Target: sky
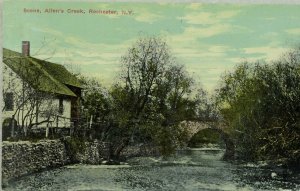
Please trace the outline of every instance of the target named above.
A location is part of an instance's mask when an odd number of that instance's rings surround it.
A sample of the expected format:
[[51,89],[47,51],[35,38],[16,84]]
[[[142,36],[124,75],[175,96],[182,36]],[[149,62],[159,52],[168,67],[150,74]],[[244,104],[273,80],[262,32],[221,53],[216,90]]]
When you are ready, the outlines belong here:
[[[87,76],[97,78],[106,86],[111,86],[120,71],[120,61],[122,57],[138,38],[146,36],[158,36],[165,40],[169,46],[171,54],[175,56],[178,63],[185,65],[188,72],[196,79],[197,83],[209,91],[213,91],[222,80],[221,76],[226,72],[232,71],[237,64],[247,60],[251,61],[260,60],[271,61],[277,59],[286,51],[300,43],[300,5],[243,4],[171,3],[139,3],[61,2],[25,2],[13,0],[4,1],[3,14],[3,47],[21,52],[21,41],[30,40],[32,56],[65,65],[71,70]],[[119,14],[90,14],[90,9],[98,11],[115,11]],[[46,13],[46,9],[58,9],[58,13]],[[27,12],[32,9],[36,12]],[[122,14],[123,12],[132,14]]]

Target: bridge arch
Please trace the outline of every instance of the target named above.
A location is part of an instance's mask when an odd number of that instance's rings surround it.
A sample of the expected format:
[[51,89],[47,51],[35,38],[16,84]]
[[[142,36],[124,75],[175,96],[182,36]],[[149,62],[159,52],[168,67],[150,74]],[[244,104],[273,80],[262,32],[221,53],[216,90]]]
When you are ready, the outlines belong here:
[[188,137],[188,143],[192,138],[192,137],[196,135],[199,132],[205,129],[210,129],[218,133],[223,141],[225,145],[225,152],[223,156],[223,160],[230,160],[234,159],[235,153],[235,147],[233,139],[232,139],[228,133],[224,131],[224,127],[222,124],[218,124],[210,122],[198,122],[188,121],[184,121],[179,125],[186,130]]

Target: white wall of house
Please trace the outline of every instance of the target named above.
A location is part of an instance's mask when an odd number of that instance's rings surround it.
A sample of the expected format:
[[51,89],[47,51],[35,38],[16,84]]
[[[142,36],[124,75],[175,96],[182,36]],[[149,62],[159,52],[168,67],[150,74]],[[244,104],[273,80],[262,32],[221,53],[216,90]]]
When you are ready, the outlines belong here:
[[[7,118],[11,118],[16,112],[17,107],[16,98],[18,95],[20,98],[20,92],[22,92],[23,84],[22,86],[23,82],[22,80],[17,74],[4,64],[3,71],[3,94],[7,93],[11,93],[10,92],[14,94],[14,105],[13,110],[9,111],[1,109],[2,113],[2,115],[1,124]],[[62,99],[63,107],[63,111],[62,113],[56,112],[51,112],[54,114],[59,116],[58,118],[54,116],[50,118],[52,122],[48,124],[51,127],[70,127],[71,123],[70,121],[71,115],[71,100],[67,98],[63,98],[65,99]],[[40,107],[40,111],[38,113],[38,122],[43,121],[46,119],[44,116],[43,112],[46,113],[50,111],[49,109],[51,108],[58,111],[60,98],[59,97],[55,97],[48,100],[43,101],[43,102]],[[16,116],[18,115],[15,115],[15,119],[19,122],[19,125],[21,123],[22,115]],[[42,124],[35,127],[46,127],[48,123],[44,123]],[[24,109],[23,113],[27,113],[28,110]],[[35,122],[36,121],[36,117],[34,117],[33,121]],[[1,100],[3,104],[2,104],[4,107],[4,100]]]
[[[66,127],[70,127],[71,125],[71,119],[70,121],[71,115],[71,100],[66,98],[64,98],[63,100],[62,98],[63,106],[63,112],[61,113],[56,113],[56,115],[52,117],[51,117],[50,121],[51,121],[48,125],[50,127],[57,127],[61,128]],[[38,121],[43,121],[47,119],[47,118],[44,117],[42,113],[43,111],[47,111],[47,108],[52,107],[57,108],[58,110],[59,106],[60,98],[57,97],[50,100],[51,104],[50,106],[49,103],[45,101],[40,107],[41,108],[41,112],[39,116],[38,117]],[[47,122],[37,126],[39,128],[47,127]]]
[[[12,92],[20,92],[22,88],[22,81],[18,75],[8,67],[4,64],[3,65],[3,85],[2,83],[3,91],[2,89],[3,94]],[[14,106],[14,110],[10,111],[3,110],[3,108],[1,108],[2,114],[2,121],[1,121],[2,123],[4,119],[9,118],[15,113],[15,111],[16,107]],[[4,107],[4,94],[3,96],[3,100],[1,100],[2,104],[0,104]],[[14,104],[15,105],[15,102]]]
[[[71,123],[70,124],[71,112],[71,100],[66,98],[64,98],[63,101],[63,113],[59,114],[58,120],[58,124],[57,125],[57,120],[54,120],[51,124],[52,127],[57,127],[55,126],[62,127],[70,127]],[[58,107],[59,107],[59,98],[57,98],[53,100],[54,104]]]

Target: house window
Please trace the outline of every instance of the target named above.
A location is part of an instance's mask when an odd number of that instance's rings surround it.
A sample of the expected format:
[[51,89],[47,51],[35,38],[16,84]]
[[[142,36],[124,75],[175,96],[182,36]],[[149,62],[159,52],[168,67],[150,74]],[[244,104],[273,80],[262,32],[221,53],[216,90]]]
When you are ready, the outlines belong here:
[[62,114],[63,114],[64,109],[63,102],[63,98],[60,98],[59,101],[59,113]]
[[4,93],[4,94],[5,110],[8,111],[13,111],[14,105],[14,98],[13,93],[9,92],[10,93]]

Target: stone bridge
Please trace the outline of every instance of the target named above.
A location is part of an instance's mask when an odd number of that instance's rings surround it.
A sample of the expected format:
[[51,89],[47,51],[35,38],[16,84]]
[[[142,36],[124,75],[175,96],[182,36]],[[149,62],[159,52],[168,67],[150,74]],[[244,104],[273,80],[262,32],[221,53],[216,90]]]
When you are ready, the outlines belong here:
[[234,159],[235,151],[235,147],[233,139],[231,138],[229,134],[224,131],[224,130],[226,127],[226,125],[221,123],[211,122],[200,122],[188,121],[184,121],[180,123],[181,128],[183,128],[187,131],[188,135],[188,141],[190,141],[193,136],[199,132],[205,129],[211,129],[217,132],[221,135],[221,139],[224,141],[225,145],[225,152],[223,158],[225,160],[229,160]]

